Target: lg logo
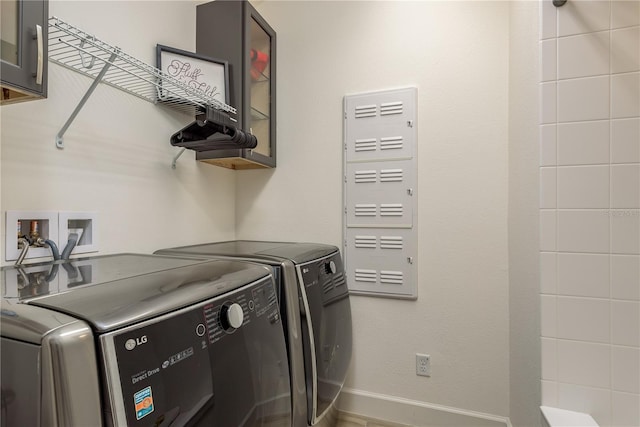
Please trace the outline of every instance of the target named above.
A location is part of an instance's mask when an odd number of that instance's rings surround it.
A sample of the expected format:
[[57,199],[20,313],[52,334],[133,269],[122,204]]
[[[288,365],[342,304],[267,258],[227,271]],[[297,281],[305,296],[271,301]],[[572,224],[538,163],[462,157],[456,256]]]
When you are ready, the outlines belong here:
[[128,339],[125,343],[125,348],[130,351],[134,349],[137,346],[147,343],[147,339],[146,335],[141,336],[141,337],[133,339]]

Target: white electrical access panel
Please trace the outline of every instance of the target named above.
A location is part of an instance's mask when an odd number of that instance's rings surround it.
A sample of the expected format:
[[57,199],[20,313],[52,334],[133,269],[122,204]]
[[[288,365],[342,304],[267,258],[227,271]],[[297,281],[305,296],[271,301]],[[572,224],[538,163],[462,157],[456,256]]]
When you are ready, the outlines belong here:
[[416,299],[417,294],[417,87],[344,96],[344,168],[343,209],[344,256],[348,282],[351,293],[387,297]]

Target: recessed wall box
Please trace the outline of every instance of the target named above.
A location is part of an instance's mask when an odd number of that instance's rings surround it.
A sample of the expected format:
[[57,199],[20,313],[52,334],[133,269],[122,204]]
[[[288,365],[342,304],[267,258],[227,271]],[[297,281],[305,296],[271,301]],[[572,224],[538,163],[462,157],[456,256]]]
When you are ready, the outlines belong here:
[[97,226],[98,218],[97,212],[59,212],[59,222],[60,250],[61,252],[67,243],[70,234],[74,233],[78,235],[78,242],[71,254],[98,252]]
[[[36,234],[43,239],[50,239],[58,244],[58,213],[51,211],[6,211],[6,217],[5,240],[5,261],[12,261],[18,259],[21,250],[18,244],[18,234],[32,237]],[[36,247],[31,245],[26,255],[26,259],[47,257],[51,256],[51,250],[46,247]]]

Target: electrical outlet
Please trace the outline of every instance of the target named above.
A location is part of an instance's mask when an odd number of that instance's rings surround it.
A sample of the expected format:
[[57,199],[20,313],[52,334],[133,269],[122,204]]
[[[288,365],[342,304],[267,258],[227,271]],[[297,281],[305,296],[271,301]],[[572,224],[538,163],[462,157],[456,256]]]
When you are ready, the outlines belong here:
[[430,359],[430,355],[424,354],[416,354],[416,375],[421,376],[425,376],[430,377],[431,375]]

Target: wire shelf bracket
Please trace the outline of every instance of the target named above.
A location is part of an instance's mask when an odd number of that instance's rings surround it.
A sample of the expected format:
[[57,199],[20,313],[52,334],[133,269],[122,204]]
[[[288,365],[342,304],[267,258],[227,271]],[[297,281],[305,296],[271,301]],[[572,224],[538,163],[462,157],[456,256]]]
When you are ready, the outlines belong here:
[[125,53],[118,47],[112,46],[54,16],[49,19],[49,60],[57,64],[91,78],[93,82],[55,138],[56,148],[64,149],[64,135],[94,91],[99,84],[103,83],[155,104],[161,104],[191,114],[211,108],[233,114],[238,113],[235,108],[213,98],[202,91],[189,86],[153,67]]

